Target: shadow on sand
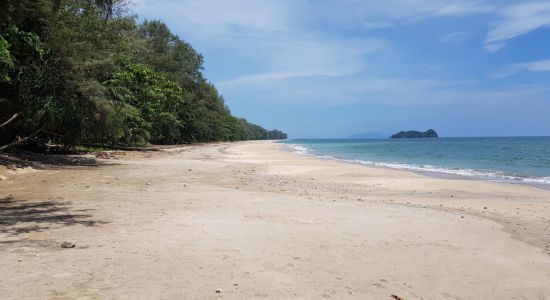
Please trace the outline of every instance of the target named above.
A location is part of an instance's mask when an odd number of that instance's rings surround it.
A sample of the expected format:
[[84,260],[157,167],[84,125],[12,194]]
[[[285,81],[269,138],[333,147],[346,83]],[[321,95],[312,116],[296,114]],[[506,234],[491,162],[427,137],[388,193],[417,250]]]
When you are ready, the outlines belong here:
[[[46,201],[32,202],[16,199],[12,197],[0,198],[0,234],[4,234],[11,238],[25,233],[45,231],[53,227],[74,225],[89,226],[108,223],[103,221],[93,220],[89,209],[77,210],[71,209],[68,202],[61,202],[50,200]],[[0,241],[0,245],[9,241]]]
[[80,155],[59,155],[27,153],[5,154],[0,153],[0,165],[18,167],[32,167],[38,169],[46,169],[60,167],[95,167],[115,164],[113,162],[108,163],[104,161],[99,161],[94,158],[85,157]]

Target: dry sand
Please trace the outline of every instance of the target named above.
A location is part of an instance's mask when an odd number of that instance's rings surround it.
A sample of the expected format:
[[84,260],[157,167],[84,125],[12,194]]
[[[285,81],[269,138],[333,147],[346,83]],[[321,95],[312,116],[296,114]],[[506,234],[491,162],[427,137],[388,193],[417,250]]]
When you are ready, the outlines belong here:
[[[449,180],[426,177],[409,172],[361,166],[297,155],[279,150],[279,145],[264,141],[166,148],[161,152],[119,153],[121,160],[102,160],[98,166],[50,166],[39,170],[1,171],[0,192],[0,299],[234,299],[257,298],[284,299],[395,299],[392,295],[407,299],[550,299],[550,192],[527,186],[466,180]],[[63,241],[76,241],[76,248],[61,249]]]

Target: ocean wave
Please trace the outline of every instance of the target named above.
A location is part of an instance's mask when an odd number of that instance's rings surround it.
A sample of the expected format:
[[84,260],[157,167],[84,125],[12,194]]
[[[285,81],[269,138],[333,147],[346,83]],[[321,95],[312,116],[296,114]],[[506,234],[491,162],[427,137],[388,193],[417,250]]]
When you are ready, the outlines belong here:
[[463,168],[448,168],[430,165],[419,165],[399,163],[378,162],[355,159],[344,159],[326,155],[319,155],[315,153],[315,151],[303,145],[297,144],[286,144],[292,152],[302,155],[314,156],[320,158],[365,165],[389,168],[424,173],[433,173],[481,179],[492,181],[514,183],[541,184],[550,185],[550,177],[523,177],[511,175],[499,171],[467,169]]
[[417,165],[394,163],[387,163],[357,160],[352,161],[362,164],[369,165],[392,168],[395,169],[408,170],[416,172],[421,172],[436,173],[457,176],[477,178],[493,181],[506,182],[519,182],[535,184],[550,184],[550,177],[522,177],[505,174],[504,172],[488,170],[462,169],[458,168],[454,169],[429,165]]
[[296,144],[286,144],[287,147],[293,152],[297,154],[309,154],[313,151],[311,149],[306,147],[302,145]]

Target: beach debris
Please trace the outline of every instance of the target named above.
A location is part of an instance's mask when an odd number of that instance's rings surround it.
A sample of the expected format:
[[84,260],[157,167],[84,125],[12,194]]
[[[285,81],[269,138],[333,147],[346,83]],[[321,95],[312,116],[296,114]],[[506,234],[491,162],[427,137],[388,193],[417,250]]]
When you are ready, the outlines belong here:
[[189,168],[188,171],[191,172],[192,170],[193,169]]
[[459,216],[462,218],[464,218],[464,216]]
[[119,159],[111,152],[100,152],[96,153],[95,157],[99,159]]
[[218,293],[222,293],[222,289],[216,289],[215,292]]
[[486,210],[487,208],[487,206],[484,206],[486,207],[482,208]]
[[65,241],[61,244],[61,248],[75,248],[76,244],[76,242],[74,241]]
[[394,294],[393,294],[390,296],[394,299],[399,300],[405,300],[403,298],[398,296]]

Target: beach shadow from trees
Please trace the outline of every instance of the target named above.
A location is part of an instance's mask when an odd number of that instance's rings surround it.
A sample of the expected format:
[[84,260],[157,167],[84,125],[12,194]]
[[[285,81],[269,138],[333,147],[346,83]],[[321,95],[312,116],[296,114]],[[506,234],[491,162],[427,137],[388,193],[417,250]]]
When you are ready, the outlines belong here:
[[78,155],[58,155],[46,154],[24,153],[16,153],[4,154],[0,153],[0,166],[10,166],[18,168],[31,167],[37,169],[46,169],[62,167],[94,167],[114,165],[116,164],[113,162],[101,161],[97,159]]
[[12,197],[0,198],[0,234],[5,234],[9,237],[17,236],[25,233],[45,231],[53,227],[81,225],[82,226],[95,226],[108,223],[104,221],[94,220],[90,213],[91,209],[83,209],[77,210],[71,209],[68,202],[60,202],[51,200],[36,202],[30,202]]

